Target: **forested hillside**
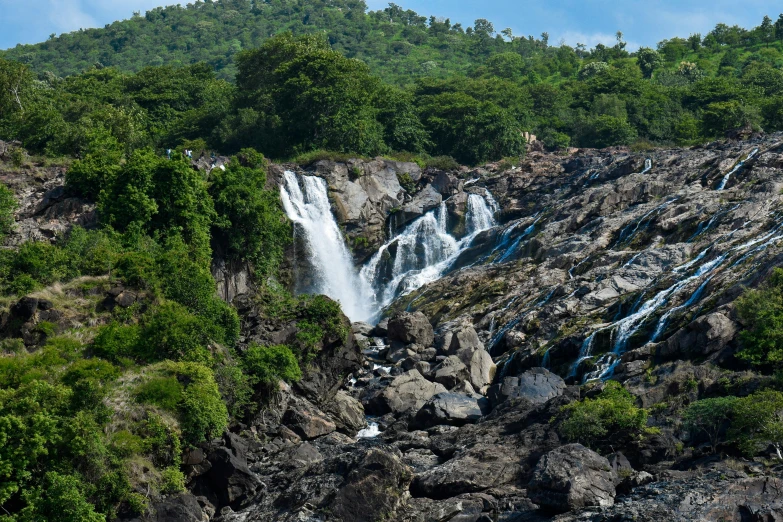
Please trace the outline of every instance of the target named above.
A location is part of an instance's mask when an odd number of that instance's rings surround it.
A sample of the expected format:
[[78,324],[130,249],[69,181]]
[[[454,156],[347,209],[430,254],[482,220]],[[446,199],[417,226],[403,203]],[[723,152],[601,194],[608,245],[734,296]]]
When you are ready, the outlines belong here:
[[[160,8],[107,27],[66,34],[35,46],[19,46],[4,53],[0,77],[8,86],[3,96],[14,94],[3,115],[2,137],[20,139],[31,150],[80,156],[93,122],[129,146],[173,147],[187,140],[204,139],[203,147],[232,152],[250,145],[277,159],[317,149],[369,155],[403,152],[451,157],[472,164],[519,155],[522,150],[520,132],[533,132],[550,150],[570,146],[601,147],[610,145],[689,144],[720,136],[735,128],[774,130],[783,129],[783,20],[765,19],[753,30],[718,25],[710,34],[668,39],[651,48],[629,54],[620,32],[614,47],[552,46],[548,38],[518,37],[505,30],[498,33],[488,20],[477,20],[473,28],[415,14],[393,4],[383,11],[367,12],[364,2],[282,2],[254,3],[236,0]],[[300,65],[321,52],[323,61],[319,70],[279,69],[264,78],[250,73],[256,62],[276,53],[287,60],[282,41],[300,42]],[[293,76],[304,73],[313,95],[297,97],[297,109],[282,107],[283,91],[299,92]],[[339,98],[339,115],[324,105],[320,96]],[[294,35],[273,40],[266,51],[252,51],[277,33]],[[306,113],[311,121],[303,137],[290,135],[302,131],[301,116]]]

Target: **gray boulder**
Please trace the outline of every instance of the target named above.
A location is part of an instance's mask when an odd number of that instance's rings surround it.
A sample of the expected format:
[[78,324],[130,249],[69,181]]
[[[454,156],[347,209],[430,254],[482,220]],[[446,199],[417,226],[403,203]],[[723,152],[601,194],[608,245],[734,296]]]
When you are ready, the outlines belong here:
[[447,391],[443,385],[426,380],[417,370],[410,370],[394,379],[380,395],[380,400],[384,409],[397,414],[417,412],[433,395]]
[[282,423],[305,440],[313,439],[334,432],[337,428],[335,423],[331,421],[327,415],[313,405],[302,400],[290,406],[283,416]]
[[496,371],[496,366],[492,358],[489,353],[482,349],[478,349],[472,353],[470,360],[468,364],[470,382],[474,388],[482,394],[486,392],[487,388],[493,381]]
[[608,460],[580,444],[570,444],[551,451],[541,458],[535,468],[528,487],[529,498],[538,505],[560,512],[564,512],[591,506],[605,507],[614,505],[615,489],[613,471]]
[[508,399],[523,398],[534,404],[542,404],[562,394],[566,387],[564,380],[557,375],[541,367],[531,369],[516,377],[505,377],[502,382],[491,387],[488,396],[494,404],[498,404]]
[[727,347],[736,337],[738,330],[737,325],[723,313],[715,312],[699,318],[692,322],[672,336],[667,343],[663,343],[659,349],[659,355],[668,358],[702,356],[715,353]]
[[412,344],[416,344],[424,348],[432,346],[434,341],[434,331],[427,317],[421,312],[410,313],[406,312],[401,312],[394,315],[388,322],[388,336],[391,341],[398,341],[405,345]]
[[470,379],[470,373],[466,365],[456,356],[452,355],[443,360],[439,365],[434,368],[432,377],[434,381],[443,385],[448,389],[452,389],[460,383]]
[[438,425],[462,426],[471,423],[475,423],[490,411],[490,405],[488,400],[484,398],[477,398],[457,393],[446,392],[435,395],[421,408],[414,419],[414,423],[422,429]]
[[338,428],[344,431],[352,434],[361,429],[366,425],[365,414],[362,404],[347,393],[341,389],[325,408],[336,423]]
[[441,204],[443,197],[432,185],[427,185],[425,188],[418,192],[412,200],[403,206],[400,213],[404,222],[409,222],[422,216],[429,211],[436,208]]

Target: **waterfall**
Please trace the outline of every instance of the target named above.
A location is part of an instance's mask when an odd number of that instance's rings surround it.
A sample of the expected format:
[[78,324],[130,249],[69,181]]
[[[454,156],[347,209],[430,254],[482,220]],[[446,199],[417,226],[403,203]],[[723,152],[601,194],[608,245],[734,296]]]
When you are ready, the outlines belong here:
[[652,168],[652,160],[649,158],[645,160],[645,163],[644,168],[641,173],[641,174],[645,174],[651,170]]
[[307,292],[327,295],[340,303],[345,314],[353,321],[368,319],[372,314],[370,296],[371,290],[355,271],[352,258],[343,238],[341,231],[331,212],[326,183],[323,179],[313,176],[301,176],[301,182],[293,172],[286,171],[280,190],[281,198],[285,212],[294,225],[305,246],[310,267]]
[[739,161],[737,165],[730,171],[724,176],[721,182],[717,188],[717,190],[724,190],[731,176],[735,173],[742,169],[747,161],[751,159],[759,152],[759,148],[755,148],[745,159]]
[[[476,194],[470,194],[467,201],[466,218],[466,230],[469,234],[459,241],[448,232],[448,214],[445,202],[435,211],[431,211],[412,223],[397,236],[382,246],[379,250],[362,269],[360,276],[365,285],[375,289],[375,299],[374,306],[376,311],[386,306],[398,296],[407,294],[439,278],[446,273],[459,255],[469,247],[477,234],[496,225],[493,211],[485,198]],[[391,271],[386,270],[391,257]]]

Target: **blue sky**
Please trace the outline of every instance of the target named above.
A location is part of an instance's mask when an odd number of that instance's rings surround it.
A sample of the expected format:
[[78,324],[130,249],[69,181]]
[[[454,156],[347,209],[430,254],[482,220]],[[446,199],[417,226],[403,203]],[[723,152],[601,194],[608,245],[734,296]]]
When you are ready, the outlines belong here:
[[[623,30],[630,47],[651,46],[663,39],[697,32],[706,33],[718,22],[753,27],[768,13],[774,20],[783,9],[783,4],[770,0],[653,0],[483,0],[397,0],[397,4],[425,15],[443,16],[467,26],[477,18],[488,18],[498,31],[508,27],[517,35],[538,35],[547,30],[554,45],[563,40],[568,44],[584,43],[591,47],[600,42],[613,44],[615,31]],[[0,0],[0,50],[21,43],[33,43],[45,40],[50,35],[91,27],[100,27],[115,20],[130,17],[133,11],[143,11],[166,2],[158,0]],[[371,9],[384,8],[389,0],[367,0]]]

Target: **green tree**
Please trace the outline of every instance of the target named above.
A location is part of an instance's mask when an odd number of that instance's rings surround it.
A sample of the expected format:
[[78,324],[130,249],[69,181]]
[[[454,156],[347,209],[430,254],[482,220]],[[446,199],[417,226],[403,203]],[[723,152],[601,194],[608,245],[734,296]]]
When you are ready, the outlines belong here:
[[759,448],[763,448],[770,444],[775,448],[779,459],[783,460],[783,393],[772,390],[765,390],[737,400],[734,406],[734,418],[729,431],[729,438],[736,441],[743,452],[749,456],[755,455]]
[[704,433],[708,438],[713,452],[717,451],[718,444],[723,440],[725,432],[734,414],[734,408],[737,401],[736,397],[720,397],[696,401],[687,407],[683,414],[683,420],[692,433]]
[[254,108],[260,116],[264,142],[247,144],[281,157],[296,152],[323,149],[373,155],[383,150],[382,129],[376,118],[377,110],[371,102],[380,82],[371,75],[367,66],[358,60],[350,59],[331,49],[326,39],[319,35],[305,35],[297,37],[290,33],[284,33],[269,40],[256,50],[244,52],[237,56],[237,84],[240,90],[240,107]]
[[783,269],[776,268],[762,288],[747,291],[737,302],[737,310],[745,326],[744,330],[740,332],[741,347],[736,356],[756,367],[776,369],[783,369]]
[[14,214],[18,206],[14,193],[4,184],[0,184],[0,239],[2,239],[12,231],[15,221]]
[[651,78],[654,71],[664,65],[664,60],[658,52],[649,48],[641,48],[636,52],[637,59],[637,63],[642,73],[645,78]]

